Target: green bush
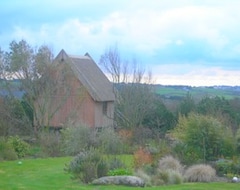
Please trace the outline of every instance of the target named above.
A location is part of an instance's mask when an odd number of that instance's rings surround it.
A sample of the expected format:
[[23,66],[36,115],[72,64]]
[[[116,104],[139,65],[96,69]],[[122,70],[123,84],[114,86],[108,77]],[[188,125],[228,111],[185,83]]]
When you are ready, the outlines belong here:
[[10,143],[16,153],[18,157],[18,158],[22,158],[23,157],[28,153],[30,149],[30,145],[17,136],[12,136],[8,138],[9,145]]
[[3,160],[16,160],[18,158],[17,154],[14,149],[12,145],[8,142],[6,138],[2,137],[0,137],[0,161]]
[[133,174],[129,169],[123,168],[116,168],[118,169],[109,170],[107,174],[108,176],[112,176],[127,175],[132,175]]
[[188,182],[211,182],[215,179],[216,175],[216,171],[209,165],[201,164],[197,164],[199,165],[194,165],[188,168],[185,173],[184,176],[185,180]]
[[193,114],[193,113],[184,118],[184,116],[180,117],[178,123],[177,127],[173,130],[171,134],[176,140],[180,142],[181,146],[177,153],[182,152],[179,156],[183,156],[182,160],[190,160],[192,164],[192,162],[201,162],[218,160],[217,159],[222,156],[227,157],[232,157],[235,153],[235,146],[234,139],[232,134],[231,129],[225,126],[215,118],[203,115]]
[[224,176],[229,174],[240,175],[240,161],[238,159],[234,160],[221,159],[215,162],[215,167],[216,171],[219,176]]
[[[81,151],[65,168],[65,171],[71,174],[74,179],[78,179],[84,183],[89,183],[94,179],[95,179],[104,175],[102,172],[104,170],[105,171],[107,171],[106,166],[107,168],[107,164],[105,162],[104,164],[104,159],[100,152],[97,150],[93,148],[88,149],[90,150]],[[100,174],[101,174],[101,176],[97,176]],[[102,171],[98,171],[98,170],[102,170]]]

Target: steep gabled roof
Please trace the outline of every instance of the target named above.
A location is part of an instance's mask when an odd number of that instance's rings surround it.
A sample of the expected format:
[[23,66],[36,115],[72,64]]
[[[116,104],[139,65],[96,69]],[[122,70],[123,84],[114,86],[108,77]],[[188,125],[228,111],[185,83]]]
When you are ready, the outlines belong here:
[[58,60],[62,62],[69,63],[76,76],[79,80],[85,87],[88,91],[92,98],[96,101],[113,101],[115,100],[115,96],[113,90],[113,86],[112,84],[100,69],[88,53],[87,53],[83,56],[77,56],[69,55],[63,50],[62,49],[55,59],[56,60]]

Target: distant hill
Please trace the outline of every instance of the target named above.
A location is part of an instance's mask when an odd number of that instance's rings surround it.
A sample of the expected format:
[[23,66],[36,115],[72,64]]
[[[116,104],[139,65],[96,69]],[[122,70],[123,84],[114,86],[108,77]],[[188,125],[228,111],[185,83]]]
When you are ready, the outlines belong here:
[[[218,96],[224,97],[227,99],[232,99],[238,97],[240,98],[240,86],[227,86],[221,85],[223,86],[198,87],[194,87],[182,85],[165,85],[155,84],[157,85],[153,85],[154,91],[164,99],[180,100],[182,99],[189,93],[196,99],[200,99],[207,96],[209,97],[213,97]],[[7,82],[10,82],[11,90],[15,97],[20,98],[24,95],[24,92],[20,90],[19,89],[21,83],[20,80],[14,80],[10,81]],[[2,79],[0,79],[0,96],[4,96],[8,95],[8,91],[6,89],[6,81]],[[120,87],[125,84],[119,84],[118,87],[119,89]]]
[[165,99],[181,99],[187,95],[187,93],[190,93],[194,98],[199,99],[200,99],[207,96],[209,97],[213,97],[218,96],[224,97],[227,99],[232,99],[238,97],[240,97],[240,86],[223,86],[197,87],[186,86],[176,85],[154,85],[155,92]]

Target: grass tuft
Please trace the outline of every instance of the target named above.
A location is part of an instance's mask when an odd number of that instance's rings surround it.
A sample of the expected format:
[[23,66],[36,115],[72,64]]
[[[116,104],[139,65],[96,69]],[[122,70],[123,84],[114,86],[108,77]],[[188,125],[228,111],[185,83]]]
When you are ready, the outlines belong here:
[[186,181],[191,182],[210,182],[214,180],[216,176],[216,171],[209,165],[201,164],[197,164],[199,165],[194,165],[188,168],[185,173],[184,177]]

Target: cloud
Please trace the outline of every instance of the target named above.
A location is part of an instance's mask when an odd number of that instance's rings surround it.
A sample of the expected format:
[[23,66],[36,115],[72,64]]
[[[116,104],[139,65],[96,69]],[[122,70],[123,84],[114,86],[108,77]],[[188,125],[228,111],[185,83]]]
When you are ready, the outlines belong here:
[[[0,4],[10,11],[5,11],[0,8],[0,19],[2,26],[0,32],[0,38],[1,46],[6,48],[12,40],[19,40],[24,39],[33,46],[45,44],[52,46],[55,54],[63,48],[70,54],[83,54],[88,51],[97,62],[104,50],[111,45],[117,43],[123,56],[129,57],[134,56],[142,63],[151,69],[157,70],[160,78],[166,80],[180,82],[189,82],[186,77],[190,77],[195,80],[209,82],[217,80],[217,74],[220,75],[219,81],[226,83],[226,81],[239,81],[238,75],[233,70],[239,70],[240,52],[240,42],[239,27],[240,13],[238,9],[240,6],[240,1],[234,1],[234,2],[214,0],[210,1],[205,0],[201,1],[179,0],[175,1],[161,0],[154,0],[150,1],[142,0],[113,2],[109,0],[83,1],[78,1],[70,0],[65,3],[59,3],[56,0],[47,2],[41,1],[36,1],[37,3],[30,1],[25,4],[19,2],[15,3],[10,0]],[[160,65],[164,72],[156,69]],[[203,71],[198,73],[191,72],[192,70]],[[207,72],[210,69],[216,75]],[[200,76],[204,76],[206,80],[202,80]],[[175,69],[167,70],[174,66]],[[227,78],[224,81],[221,77]],[[212,78],[206,78],[207,75]],[[177,74],[177,78],[173,77]]]
[[[240,77],[240,71],[238,70],[227,70],[220,67],[208,67],[201,65],[179,64],[173,64],[171,65],[167,65],[155,66],[153,75],[154,75],[156,79],[155,83],[162,84],[179,85],[202,86],[227,85],[234,86],[235,86],[239,85]],[[181,71],[182,69],[182,72],[176,72],[180,70]]]

